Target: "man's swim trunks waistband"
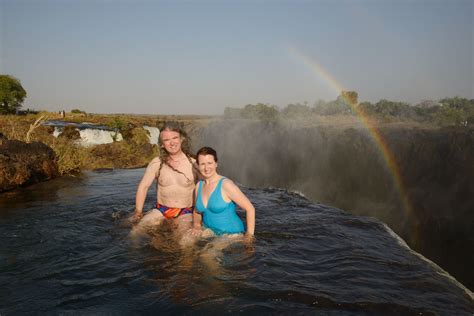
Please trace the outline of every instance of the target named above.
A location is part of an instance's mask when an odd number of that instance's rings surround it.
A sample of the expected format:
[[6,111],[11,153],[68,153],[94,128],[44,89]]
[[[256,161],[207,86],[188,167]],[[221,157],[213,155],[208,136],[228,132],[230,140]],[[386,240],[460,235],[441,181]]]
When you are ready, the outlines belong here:
[[182,215],[188,214],[192,214],[193,210],[193,208],[192,207],[180,208],[173,208],[157,203],[156,207],[163,215],[166,219],[171,219],[176,218]]

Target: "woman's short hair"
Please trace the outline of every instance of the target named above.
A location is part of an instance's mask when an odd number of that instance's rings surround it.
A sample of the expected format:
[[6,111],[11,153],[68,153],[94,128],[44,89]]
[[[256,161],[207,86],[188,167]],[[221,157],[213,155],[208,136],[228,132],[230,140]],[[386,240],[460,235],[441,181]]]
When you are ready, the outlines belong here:
[[217,154],[217,153],[213,148],[209,147],[202,147],[197,151],[196,156],[197,161],[199,164],[199,155],[211,155],[215,158],[214,159],[216,163],[218,161]]

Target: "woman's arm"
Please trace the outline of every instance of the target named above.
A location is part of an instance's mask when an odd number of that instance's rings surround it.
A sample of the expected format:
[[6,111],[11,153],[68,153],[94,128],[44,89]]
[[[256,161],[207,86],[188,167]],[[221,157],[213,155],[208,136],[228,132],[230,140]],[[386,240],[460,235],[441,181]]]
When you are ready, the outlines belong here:
[[143,208],[148,190],[151,185],[155,179],[158,170],[161,163],[159,157],[155,158],[149,163],[144,175],[141,180],[138,186],[136,194],[135,211],[134,215],[135,219],[141,218],[143,214]]
[[192,215],[193,221],[193,227],[191,231],[192,234],[194,235],[198,235],[201,233],[202,225],[202,216],[199,212],[198,214],[196,207],[197,203],[197,195],[199,183],[198,182],[195,186],[194,193],[194,202],[193,217]]
[[193,211],[193,229],[199,229],[199,231],[202,227],[202,215],[200,213],[199,214],[195,208]]
[[246,212],[246,216],[247,232],[248,235],[253,236],[255,231],[255,209],[250,201],[237,186],[229,179],[225,179],[222,185],[224,196],[223,194],[224,200],[226,196],[227,197],[234,202]]

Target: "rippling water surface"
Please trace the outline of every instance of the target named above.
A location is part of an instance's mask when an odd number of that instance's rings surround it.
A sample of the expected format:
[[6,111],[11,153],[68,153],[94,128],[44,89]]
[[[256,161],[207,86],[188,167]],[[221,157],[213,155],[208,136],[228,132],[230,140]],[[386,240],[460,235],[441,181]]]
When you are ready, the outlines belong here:
[[[252,243],[218,238],[200,240],[194,247],[182,249],[175,241],[172,224],[165,224],[140,243],[128,238],[130,228],[125,219],[134,207],[134,190],[144,170],[122,170],[103,173],[88,173],[80,178],[59,179],[0,195],[0,315],[24,313],[104,313],[219,314],[232,313],[356,315],[473,315],[474,303],[472,293],[438,267],[410,250],[383,223],[371,218],[351,216],[340,210],[319,204],[314,204],[299,195],[276,189],[243,189],[257,208],[256,240]],[[150,207],[153,200],[151,191],[148,200]]]

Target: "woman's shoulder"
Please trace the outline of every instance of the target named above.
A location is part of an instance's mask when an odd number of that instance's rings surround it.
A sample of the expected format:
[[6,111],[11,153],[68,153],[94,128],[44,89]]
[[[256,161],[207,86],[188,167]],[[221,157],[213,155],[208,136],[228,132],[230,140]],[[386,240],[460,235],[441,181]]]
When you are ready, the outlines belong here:
[[230,189],[234,188],[235,187],[236,187],[235,183],[230,179],[227,178],[223,176],[221,182],[222,180],[222,187],[225,189],[229,188]]

